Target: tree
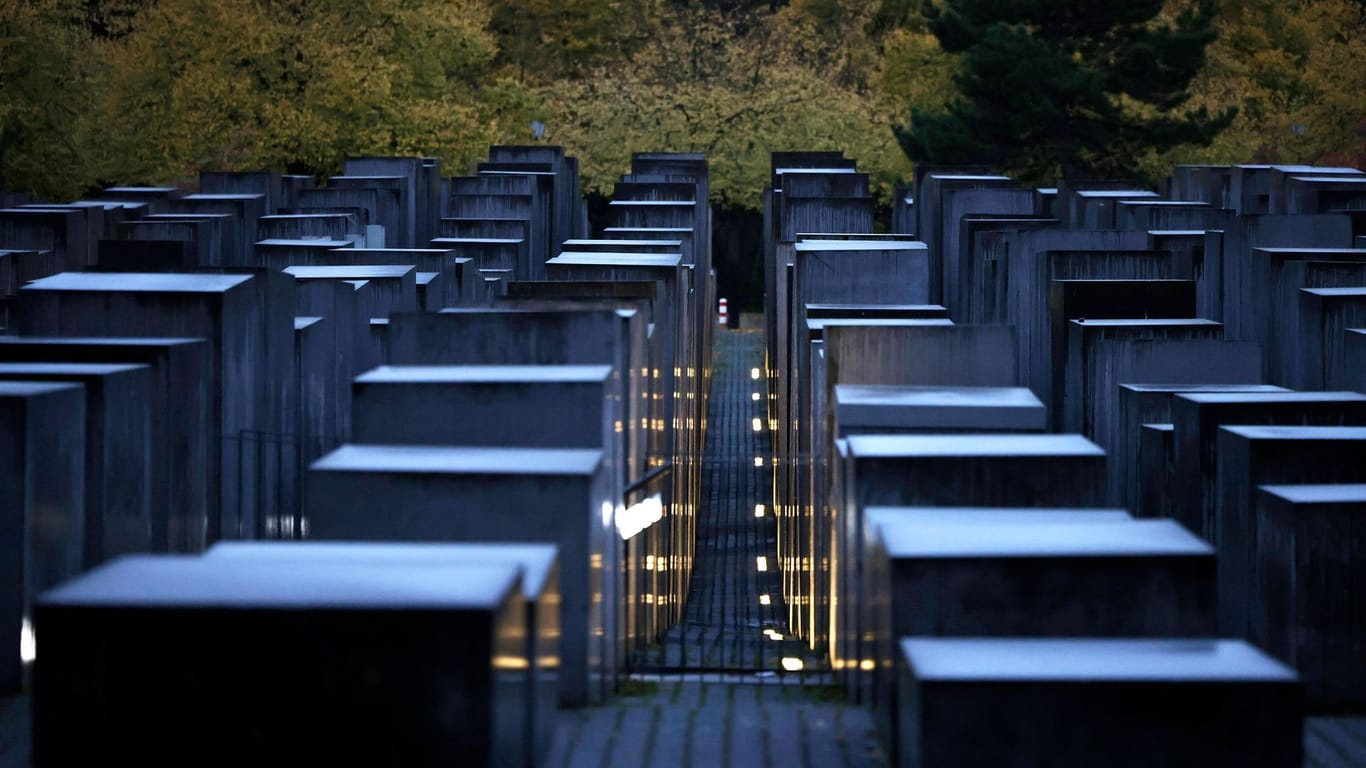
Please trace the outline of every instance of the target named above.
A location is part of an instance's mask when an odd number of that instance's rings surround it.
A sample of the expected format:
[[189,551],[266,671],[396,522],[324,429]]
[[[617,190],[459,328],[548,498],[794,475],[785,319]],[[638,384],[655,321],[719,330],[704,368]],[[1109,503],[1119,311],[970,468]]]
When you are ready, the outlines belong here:
[[794,53],[799,47],[776,17],[761,11],[751,15],[723,14],[703,8],[684,9],[657,30],[653,44],[620,65],[593,71],[589,77],[548,86],[543,92],[550,112],[545,119],[548,140],[565,146],[579,158],[586,191],[610,193],[617,176],[629,170],[632,151],[704,152],[709,158],[713,203],[757,210],[770,170],[771,150],[843,150],[873,172],[874,191],[887,200],[894,182],[910,170],[890,129],[890,111],[873,96],[832,85],[826,73]]
[[1209,49],[1207,66],[1192,85],[1193,103],[1217,110],[1236,104],[1240,109],[1232,124],[1207,149],[1155,157],[1153,165],[1169,165],[1172,161],[1226,163],[1251,162],[1366,166],[1366,4],[1359,0],[1223,0],[1218,39]]
[[89,108],[95,95],[101,91],[104,76],[101,48],[91,38],[83,23],[83,8],[70,0],[31,0],[23,2],[0,2],[0,190],[30,192],[49,199],[65,199],[81,194],[98,179],[101,170],[90,134],[100,117]]
[[133,19],[130,32],[111,43],[110,72],[114,82],[104,101],[106,146],[119,149],[119,179],[130,181],[175,181],[208,169],[277,168],[324,175],[338,171],[345,157],[364,154],[439,155],[451,169],[462,169],[513,126],[497,120],[507,104],[516,102],[515,88],[488,77],[496,45],[486,29],[490,13],[484,0],[259,0],[231,4],[210,0],[160,0]]
[[1145,154],[1179,145],[1207,144],[1233,119],[1232,110],[1213,115],[1205,108],[1186,108],[1189,85],[1204,63],[1204,49],[1215,37],[1216,0],[1132,0],[1120,3],[1098,3],[1091,0],[936,0],[925,9],[932,31],[946,52],[961,56],[955,81],[960,91],[943,113],[912,109],[910,126],[898,129],[898,138],[912,161],[939,163],[985,163],[1030,181],[1134,176]]

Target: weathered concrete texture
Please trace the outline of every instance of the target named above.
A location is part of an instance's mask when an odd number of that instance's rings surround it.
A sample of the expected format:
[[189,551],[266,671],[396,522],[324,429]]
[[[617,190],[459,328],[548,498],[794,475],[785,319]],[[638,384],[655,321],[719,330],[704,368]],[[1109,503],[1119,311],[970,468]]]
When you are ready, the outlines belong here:
[[1220,458],[1217,451],[1220,427],[1226,425],[1366,425],[1366,395],[1350,392],[1192,392],[1177,394],[1171,402],[1171,421],[1174,427],[1174,463],[1177,469],[1172,485],[1177,489],[1175,519],[1213,543],[1219,543],[1217,510],[1219,503],[1217,470]]
[[[1189,393],[1265,392],[1284,392],[1285,388],[1259,384],[1162,383],[1121,383],[1118,387],[1117,429],[1107,450],[1112,459],[1109,465],[1109,495],[1115,503],[1134,512],[1139,512],[1139,499],[1144,493],[1162,491],[1168,484],[1164,471],[1158,475],[1142,474],[1140,469],[1146,454],[1140,451],[1142,432],[1146,425],[1171,424],[1171,402],[1176,394]],[[1145,514],[1145,517],[1166,516]]]
[[151,550],[157,552],[202,551],[209,538],[209,519],[216,519],[219,500],[209,484],[217,464],[216,430],[212,418],[212,368],[209,345],[205,340],[189,338],[56,337],[48,336],[0,336],[0,360],[14,362],[77,362],[101,364],[137,363],[149,366],[151,374],[151,400],[155,415],[164,412],[177,414],[175,418],[152,418],[151,493]]
[[1214,513],[1218,562],[1220,629],[1226,636],[1245,637],[1249,634],[1250,597],[1265,558],[1258,546],[1259,529],[1255,505],[1256,488],[1260,485],[1298,483],[1366,483],[1366,427],[1302,426],[1225,426],[1219,429],[1216,481],[1217,503]]
[[33,334],[115,334],[141,336],[200,335],[209,342],[213,364],[212,380],[215,463],[221,458],[221,473],[209,475],[221,500],[220,518],[211,522],[210,540],[259,535],[273,510],[273,497],[260,489],[273,486],[275,467],[258,468],[254,450],[241,450],[242,442],[262,433],[280,433],[287,425],[293,376],[293,280],[263,272],[248,274],[173,274],[65,273],[29,284],[25,289],[20,331]]
[[1300,688],[1295,672],[1243,642],[1175,640],[991,639],[906,638],[901,642],[899,664],[904,697],[899,710],[902,767],[969,766],[1087,765],[1298,766],[1302,760]]
[[0,656],[0,691],[11,694],[19,689],[22,673],[19,639],[22,625],[31,617],[32,602],[38,593],[80,572],[82,565],[84,513],[85,392],[80,384],[14,381],[0,383],[0,471],[7,480],[0,488],[0,565],[4,569],[0,584],[0,637],[6,638]]
[[1251,586],[1249,629],[1252,641],[1298,670],[1305,684],[1307,705],[1313,710],[1354,711],[1366,706],[1366,573],[1360,567],[1366,522],[1366,484],[1346,485],[1284,485],[1259,487],[1256,499],[1256,580]]
[[527,692],[524,740],[531,750],[527,764],[539,764],[547,753],[554,732],[558,702],[560,603],[561,597],[557,547],[546,544],[393,544],[290,542],[253,543],[231,542],[217,544],[206,553],[207,558],[251,563],[304,565],[320,563],[391,566],[398,573],[416,566],[514,565],[522,569],[521,588],[526,607],[523,629],[524,650],[518,655],[528,660],[525,671]]
[[[519,589],[521,571],[515,564],[410,565],[320,562],[272,563],[189,557],[129,557],[106,565],[44,594],[35,612],[42,639],[42,662],[36,669],[33,752],[36,764],[90,764],[113,759],[175,764],[197,754],[207,761],[249,762],[266,753],[286,761],[442,763],[496,766],[521,764],[525,748],[525,605]],[[243,737],[222,740],[225,730]],[[141,631],[127,632],[130,621]]]
[[0,363],[0,381],[38,381],[80,383],[85,391],[84,455],[85,495],[83,562],[85,569],[122,554],[149,551],[152,545],[151,486],[152,430],[151,373],[148,366],[133,364],[53,363]]
[[323,541],[546,542],[558,544],[562,557],[561,703],[572,706],[601,702],[614,688],[620,538],[615,528],[603,452],[585,449],[551,449],[345,445],[314,463],[309,472],[306,514],[307,538]]

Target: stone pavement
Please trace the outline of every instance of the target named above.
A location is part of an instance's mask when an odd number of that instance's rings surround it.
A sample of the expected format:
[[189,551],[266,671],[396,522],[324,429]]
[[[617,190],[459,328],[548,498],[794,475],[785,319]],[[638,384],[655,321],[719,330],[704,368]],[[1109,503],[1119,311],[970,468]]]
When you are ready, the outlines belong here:
[[817,768],[869,768],[886,765],[868,710],[843,705],[835,688],[777,682],[719,682],[734,676],[706,676],[717,682],[700,681],[693,676],[631,681],[610,706],[563,711],[547,765],[553,768],[592,768],[624,766],[723,768],[728,767]]
[[[636,654],[634,669],[646,672],[748,672],[779,669],[783,658],[801,659],[808,678],[820,678],[822,657],[808,652],[803,642],[788,636],[777,557],[776,524],[771,505],[772,469],[766,462],[771,453],[765,406],[767,399],[766,380],[752,375],[765,366],[762,332],[754,331],[717,331],[713,360],[714,370],[708,408],[708,424],[702,471],[702,498],[698,521],[697,548],[684,621],[667,632],[661,643]],[[764,558],[765,571],[759,571],[759,558]],[[756,467],[756,457],[765,461]]]

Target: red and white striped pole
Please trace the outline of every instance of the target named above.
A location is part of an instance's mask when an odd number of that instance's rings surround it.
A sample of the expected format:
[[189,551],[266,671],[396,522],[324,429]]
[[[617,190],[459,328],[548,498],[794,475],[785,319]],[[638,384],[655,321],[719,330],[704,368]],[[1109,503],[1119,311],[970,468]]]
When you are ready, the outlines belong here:
[[726,298],[720,298],[718,302],[718,324],[724,326],[728,324],[728,302]]

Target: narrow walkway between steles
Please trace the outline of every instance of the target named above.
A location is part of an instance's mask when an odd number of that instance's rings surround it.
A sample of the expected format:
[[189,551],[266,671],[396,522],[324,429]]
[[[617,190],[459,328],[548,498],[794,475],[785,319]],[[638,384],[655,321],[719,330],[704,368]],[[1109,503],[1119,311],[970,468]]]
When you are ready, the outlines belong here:
[[886,764],[868,710],[846,706],[819,656],[808,651],[804,642],[789,635],[776,554],[776,524],[771,507],[772,473],[762,333],[717,330],[703,467],[696,554],[684,621],[669,631],[660,644],[635,655],[635,676],[608,706],[562,712],[549,766],[678,766],[869,767]]

